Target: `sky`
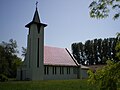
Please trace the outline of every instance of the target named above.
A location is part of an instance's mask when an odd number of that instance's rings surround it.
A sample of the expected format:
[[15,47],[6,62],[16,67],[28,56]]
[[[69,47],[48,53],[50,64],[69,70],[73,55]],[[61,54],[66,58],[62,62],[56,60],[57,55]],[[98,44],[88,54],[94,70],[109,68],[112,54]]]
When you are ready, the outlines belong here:
[[[40,17],[41,22],[46,24],[48,25],[45,29],[45,45],[50,46],[58,47],[62,48],[66,48],[70,49],[72,43],[83,42],[85,42],[87,40],[91,40],[97,38],[104,38],[115,37],[117,32],[120,32],[120,17],[119,19],[114,21],[112,18],[112,14],[114,14],[111,12],[109,17],[105,19],[96,19],[90,18],[89,13],[89,9],[88,7],[92,0],[37,0],[38,2],[38,10]],[[19,51],[23,50],[20,48],[23,47],[27,47],[27,41],[28,29],[24,27],[27,24],[31,21],[32,21],[36,6],[35,7],[36,0],[0,0],[0,42],[4,41],[8,42],[11,38],[17,41]]]

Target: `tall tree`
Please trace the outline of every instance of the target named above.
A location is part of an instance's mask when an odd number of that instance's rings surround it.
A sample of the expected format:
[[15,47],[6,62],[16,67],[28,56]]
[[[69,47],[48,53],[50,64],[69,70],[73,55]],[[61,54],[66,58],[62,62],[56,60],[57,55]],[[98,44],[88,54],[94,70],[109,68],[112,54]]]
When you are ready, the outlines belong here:
[[83,64],[84,64],[85,60],[84,55],[84,46],[81,41],[80,43],[78,43],[79,50],[80,58],[80,63]]
[[73,43],[71,47],[72,49],[72,53],[74,57],[77,61],[79,64],[80,62],[80,58],[79,47],[77,43]]
[[117,61],[120,61],[120,33],[117,33],[117,43],[115,48],[116,52]]
[[10,38],[9,42],[2,42],[0,45],[0,63],[1,61],[0,66],[0,74],[3,74],[9,77],[15,77],[16,76],[16,72],[17,68],[21,63],[21,59],[18,57],[17,56],[18,51],[17,48],[17,42],[15,40],[11,39]]
[[84,45],[82,42],[78,43],[73,43],[72,45],[72,49],[73,55],[78,62],[79,63],[89,65],[97,64],[95,65],[100,64],[106,64],[106,61],[109,59],[115,62],[118,62],[118,60],[116,56],[115,55],[116,51],[115,48],[117,41],[120,41],[120,39],[116,38],[106,38],[102,40],[102,39],[87,40]]
[[98,64],[98,40],[96,39],[94,39],[94,44],[93,42],[94,49],[93,47],[94,53],[94,58],[95,64]]

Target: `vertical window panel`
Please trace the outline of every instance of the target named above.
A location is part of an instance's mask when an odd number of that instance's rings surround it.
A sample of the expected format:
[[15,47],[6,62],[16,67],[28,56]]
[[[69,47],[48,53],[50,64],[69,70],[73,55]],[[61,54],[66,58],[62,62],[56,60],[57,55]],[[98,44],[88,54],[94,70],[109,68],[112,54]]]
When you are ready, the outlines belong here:
[[37,54],[37,67],[39,67],[39,37],[38,39],[38,43]]

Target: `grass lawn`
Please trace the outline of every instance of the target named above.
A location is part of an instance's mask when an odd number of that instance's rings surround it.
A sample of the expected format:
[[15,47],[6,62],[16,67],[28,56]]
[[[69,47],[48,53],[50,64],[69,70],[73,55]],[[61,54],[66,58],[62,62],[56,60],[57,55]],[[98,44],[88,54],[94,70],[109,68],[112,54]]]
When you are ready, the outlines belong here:
[[47,81],[13,81],[3,82],[1,83],[0,81],[0,90],[97,90],[99,89],[95,86],[90,86],[87,84],[87,80],[51,80]]
[[88,86],[86,80],[51,80],[47,81],[12,81],[0,83],[0,90],[97,90],[97,88],[94,88],[94,89]]

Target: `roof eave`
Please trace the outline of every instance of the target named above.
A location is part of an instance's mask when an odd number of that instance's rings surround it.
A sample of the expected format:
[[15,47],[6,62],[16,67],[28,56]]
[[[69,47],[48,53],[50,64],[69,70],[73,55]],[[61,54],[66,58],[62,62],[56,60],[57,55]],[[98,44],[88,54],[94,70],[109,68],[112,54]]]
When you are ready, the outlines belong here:
[[25,27],[30,28],[31,25],[33,24],[37,24],[38,26],[42,26],[46,27],[48,25],[46,24],[40,23],[32,21],[26,25],[25,26]]
[[77,62],[71,54],[67,48],[65,48],[68,53],[74,62],[77,66],[80,66],[79,62],[78,64]]
[[67,67],[68,66],[73,67],[77,67],[77,65],[68,65],[56,64],[45,64],[43,65],[50,66],[63,66]]

